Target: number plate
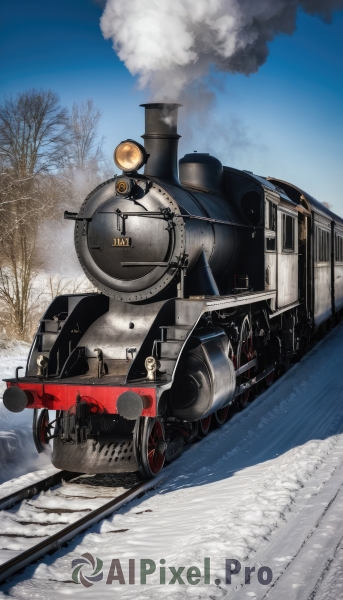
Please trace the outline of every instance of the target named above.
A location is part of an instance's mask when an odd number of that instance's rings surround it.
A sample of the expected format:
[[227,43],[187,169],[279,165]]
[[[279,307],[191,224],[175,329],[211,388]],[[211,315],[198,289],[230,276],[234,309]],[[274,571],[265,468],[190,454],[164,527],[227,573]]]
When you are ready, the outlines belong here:
[[123,237],[125,238],[113,238],[112,248],[113,247],[130,247],[131,245],[131,238],[127,237]]

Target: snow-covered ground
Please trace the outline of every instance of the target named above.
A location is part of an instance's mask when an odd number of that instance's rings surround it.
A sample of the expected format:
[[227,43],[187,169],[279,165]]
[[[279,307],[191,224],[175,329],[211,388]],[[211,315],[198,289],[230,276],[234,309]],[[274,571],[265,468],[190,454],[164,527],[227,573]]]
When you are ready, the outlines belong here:
[[[50,599],[60,599],[70,595],[80,598],[159,600],[163,597],[173,600],[190,599],[296,599],[333,600],[342,597],[343,572],[341,568],[343,528],[341,518],[343,507],[343,324],[341,324],[280,380],[222,428],[192,447],[164,471],[166,478],[155,489],[96,526],[53,555],[30,567],[3,587],[0,597]],[[71,562],[87,552],[103,561],[103,578],[88,588],[73,582]],[[231,584],[225,582],[225,560],[232,560],[232,567],[241,565],[241,572],[233,576]],[[148,568],[157,567],[144,584],[140,584],[140,562]],[[129,559],[135,560],[135,584],[129,582]],[[82,575],[93,575],[88,555],[88,564],[82,567]],[[247,567],[256,569],[251,574],[251,583],[245,583],[245,571]],[[204,575],[204,559],[210,559],[210,574]],[[74,498],[71,503],[79,502],[82,507],[82,499]],[[272,575],[269,585],[264,580]]]
[[[19,366],[25,367],[30,345],[23,342],[19,343],[14,342],[7,347],[0,347],[0,483],[19,476],[48,466],[50,462],[48,457],[44,455],[38,455],[33,443],[32,434],[32,410],[26,410],[21,413],[17,414],[10,413],[4,406],[2,402],[3,393],[7,386],[1,380],[15,376],[15,368]],[[24,374],[25,370],[20,370],[19,376]]]

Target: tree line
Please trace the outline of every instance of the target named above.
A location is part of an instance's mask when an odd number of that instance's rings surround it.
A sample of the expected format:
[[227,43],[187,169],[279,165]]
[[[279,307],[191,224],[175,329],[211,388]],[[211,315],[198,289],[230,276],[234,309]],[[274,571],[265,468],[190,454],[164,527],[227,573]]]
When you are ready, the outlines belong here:
[[[39,274],[43,274],[47,268],[47,244],[53,244],[55,227],[62,228],[61,217],[65,209],[78,210],[83,198],[99,183],[113,174],[113,168],[103,155],[104,138],[99,135],[101,112],[91,99],[73,105],[71,111],[61,105],[58,94],[51,90],[30,89],[16,95],[5,98],[0,106],[0,336],[25,340],[31,339],[40,312],[46,302],[56,295],[70,290],[70,283],[63,279],[63,264],[55,277],[50,274],[46,279],[46,286],[42,285],[42,275],[38,284]],[[51,225],[51,235],[48,240],[40,237],[42,225],[47,223]],[[79,281],[71,284],[73,293],[86,284]]]

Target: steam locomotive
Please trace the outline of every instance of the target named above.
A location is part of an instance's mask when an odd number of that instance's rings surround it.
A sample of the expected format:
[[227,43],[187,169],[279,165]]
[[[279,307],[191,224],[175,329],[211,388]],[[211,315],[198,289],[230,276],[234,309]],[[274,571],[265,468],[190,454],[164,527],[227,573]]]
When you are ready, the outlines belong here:
[[[191,152],[178,161],[177,104],[145,104],[144,146],[130,139],[118,144],[113,160],[123,173],[103,183],[88,195],[78,213],[65,212],[65,218],[75,220],[75,248],[84,272],[100,293],[57,296],[42,317],[29,355],[25,376],[8,379],[3,401],[8,410],[15,412],[33,408],[33,435],[38,452],[42,452],[53,437],[52,463],[59,468],[82,473],[99,473],[139,471],[146,478],[154,477],[166,462],[175,459],[191,441],[225,422],[233,406],[245,407],[262,387],[268,387],[287,364],[305,353],[311,337],[339,318],[343,305],[343,220],[295,185],[228,167],[208,154]],[[56,419],[50,423],[49,411],[56,411]],[[137,172],[144,166],[144,175]]]

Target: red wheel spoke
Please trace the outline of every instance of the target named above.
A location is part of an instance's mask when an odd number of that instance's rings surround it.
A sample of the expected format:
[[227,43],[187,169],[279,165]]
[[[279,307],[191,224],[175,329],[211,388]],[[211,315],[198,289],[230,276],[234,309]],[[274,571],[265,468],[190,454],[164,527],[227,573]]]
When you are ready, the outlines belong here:
[[164,441],[164,433],[163,426],[159,420],[150,419],[147,423],[145,430],[146,439],[143,435],[142,441],[143,463],[144,471],[141,472],[146,476],[150,477],[157,474],[162,469],[165,458],[165,452],[159,451],[159,443]]
[[200,437],[203,436],[207,435],[208,432],[210,428],[212,417],[212,415],[209,415],[209,416],[199,420],[199,430]]
[[[242,322],[237,354],[237,368],[245,365],[253,359],[255,355],[253,344],[254,340],[250,323],[250,317],[247,315]],[[241,394],[239,402],[244,407],[246,406],[249,400],[251,389],[249,388]],[[239,379],[240,384],[249,380],[252,376],[251,369],[248,369]]]
[[224,424],[228,415],[230,406],[226,406],[228,407],[225,407],[216,411],[215,416],[217,424],[218,425],[220,426]]

